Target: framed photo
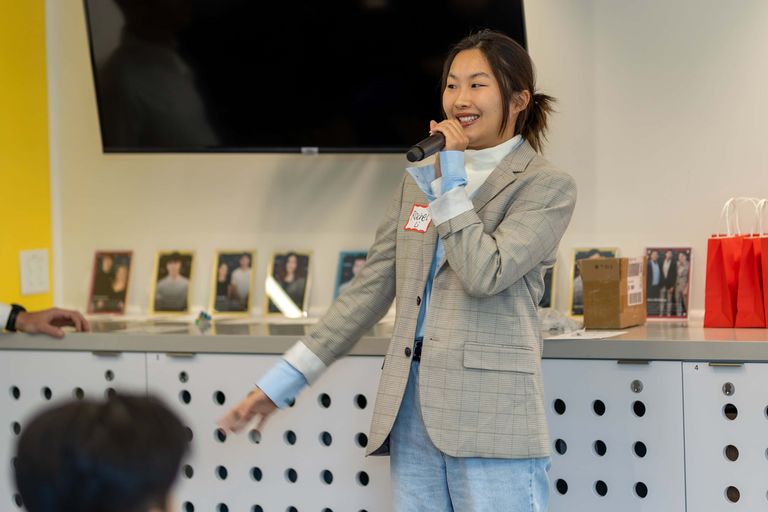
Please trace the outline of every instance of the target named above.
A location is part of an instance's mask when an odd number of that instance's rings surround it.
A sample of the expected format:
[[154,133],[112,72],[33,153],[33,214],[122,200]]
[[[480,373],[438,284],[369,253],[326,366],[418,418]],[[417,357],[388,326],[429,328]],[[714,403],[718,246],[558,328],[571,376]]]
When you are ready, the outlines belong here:
[[692,265],[692,247],[646,247],[647,264],[646,273],[647,307],[647,317],[652,318],[684,319],[688,318],[688,310],[690,291],[690,280]]
[[539,303],[539,308],[551,308],[554,304],[554,288],[556,272],[556,265],[546,269],[544,276],[544,284],[545,286],[544,293]]
[[266,315],[279,315],[291,318],[298,318],[307,316],[308,308],[309,286],[310,279],[309,272],[311,253],[307,252],[289,251],[281,253],[275,253],[271,256],[266,282],[266,295],[265,299]]
[[114,313],[121,314],[125,312],[127,294],[129,285],[132,256],[132,251],[96,251],[94,258],[91,285],[88,304],[88,312],[93,314],[102,313]]
[[247,314],[250,310],[253,301],[254,279],[253,265],[256,253],[253,249],[243,251],[217,251],[215,260],[210,308],[214,313],[239,314]]
[[189,311],[189,302],[190,284],[192,277],[194,258],[194,251],[160,251],[157,255],[150,303],[152,313],[185,313]]
[[348,288],[352,280],[358,273],[367,259],[367,251],[342,251],[339,256],[337,275],[334,291],[334,300]]
[[570,304],[569,313],[573,316],[579,316],[583,315],[583,283],[577,262],[584,259],[603,258],[614,258],[618,256],[618,248],[578,248],[574,249],[574,256],[571,269],[571,283]]

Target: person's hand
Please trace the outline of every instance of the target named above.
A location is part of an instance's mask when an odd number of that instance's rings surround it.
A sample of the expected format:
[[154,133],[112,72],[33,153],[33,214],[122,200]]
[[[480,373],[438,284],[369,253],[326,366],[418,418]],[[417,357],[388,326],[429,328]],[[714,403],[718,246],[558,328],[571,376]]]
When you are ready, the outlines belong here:
[[469,139],[458,120],[454,119],[448,119],[439,123],[434,120],[430,121],[430,135],[439,132],[445,136],[446,142],[444,150],[448,151],[453,150],[463,151],[467,149],[469,143]]
[[60,327],[69,326],[73,327],[79,332],[86,332],[90,331],[90,326],[87,320],[77,311],[54,308],[49,309],[36,312],[20,312],[17,316],[15,325],[17,331],[33,334],[36,333],[42,333],[57,338],[63,338],[65,333]]
[[268,417],[277,410],[277,407],[261,389],[257,388],[249,392],[248,396],[235,406],[223,417],[217,422],[218,426],[226,431],[233,432],[237,432],[241,430],[252,420],[259,415],[258,423],[255,430],[261,431]]

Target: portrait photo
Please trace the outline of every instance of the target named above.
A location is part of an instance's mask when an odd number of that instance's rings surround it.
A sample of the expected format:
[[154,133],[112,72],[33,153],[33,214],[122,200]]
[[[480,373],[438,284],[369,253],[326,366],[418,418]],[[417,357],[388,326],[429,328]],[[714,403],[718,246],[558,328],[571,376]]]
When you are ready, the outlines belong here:
[[194,253],[190,251],[160,251],[156,257],[156,261],[153,290],[150,302],[154,313],[187,313],[189,308],[189,301],[190,283],[192,276]]
[[570,305],[569,311],[572,316],[579,316],[583,315],[583,282],[578,264],[579,261],[584,259],[607,258],[614,258],[618,256],[618,248],[575,248],[571,269],[571,282]]
[[367,256],[367,251],[342,251],[339,256],[336,281],[334,291],[334,300],[349,287],[353,278],[357,275],[365,263]]
[[554,297],[554,281],[556,269],[556,266],[546,268],[543,278],[545,287],[543,295],[539,303],[539,308],[549,308],[553,307]]
[[266,291],[266,314],[280,315],[290,318],[298,318],[307,316],[308,307],[309,267],[311,256],[308,252],[289,251],[281,253],[276,253],[272,255],[265,285]]
[[647,317],[652,318],[684,319],[688,317],[688,303],[690,292],[690,283],[692,256],[692,249],[688,247],[647,247],[645,253],[647,258],[646,269]]
[[252,271],[256,252],[251,250],[243,251],[217,251],[215,259],[211,302],[210,309],[216,313],[248,313],[252,303],[254,272]]
[[132,255],[132,251],[97,251],[94,256],[91,286],[89,295],[88,312],[93,314],[100,313],[108,313],[123,314],[125,310],[130,274]]

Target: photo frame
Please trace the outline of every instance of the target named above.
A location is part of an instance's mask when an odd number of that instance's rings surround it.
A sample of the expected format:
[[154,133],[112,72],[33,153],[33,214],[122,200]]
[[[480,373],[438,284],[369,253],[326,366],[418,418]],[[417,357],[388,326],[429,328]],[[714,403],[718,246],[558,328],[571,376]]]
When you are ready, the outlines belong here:
[[237,316],[248,315],[253,304],[255,274],[253,265],[256,260],[256,250],[220,250],[215,253],[209,310],[218,315]]
[[299,318],[306,317],[308,313],[309,292],[310,284],[310,266],[312,255],[310,251],[287,251],[273,253],[270,259],[265,286],[265,315],[277,315],[289,318]]
[[570,275],[570,296],[568,312],[572,316],[583,316],[583,286],[578,265],[578,261],[585,259],[598,258],[613,258],[618,257],[619,251],[617,247],[582,247],[574,249]]
[[652,246],[645,249],[645,254],[647,258],[646,271],[647,317],[651,319],[688,319],[688,314],[692,269],[692,248],[680,246]]
[[190,307],[189,302],[190,290],[192,281],[194,262],[194,251],[177,251],[160,251],[156,254],[150,302],[150,311],[155,314],[161,313],[166,314],[183,314],[188,312]]
[[367,259],[367,251],[340,251],[337,269],[337,275],[334,290],[334,300],[349,287],[352,280],[357,274]]
[[92,274],[87,310],[89,314],[124,314],[127,302],[127,297],[130,280],[130,274],[133,252],[129,251],[96,251],[94,255]]

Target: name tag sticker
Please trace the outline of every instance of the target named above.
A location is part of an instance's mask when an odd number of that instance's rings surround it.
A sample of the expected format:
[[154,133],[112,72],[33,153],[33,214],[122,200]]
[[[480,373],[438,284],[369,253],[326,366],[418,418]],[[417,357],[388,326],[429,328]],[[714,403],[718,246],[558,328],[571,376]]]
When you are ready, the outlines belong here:
[[431,222],[431,218],[428,206],[418,204],[414,204],[408,221],[404,228],[406,231],[414,231],[422,233],[426,233],[427,230]]

